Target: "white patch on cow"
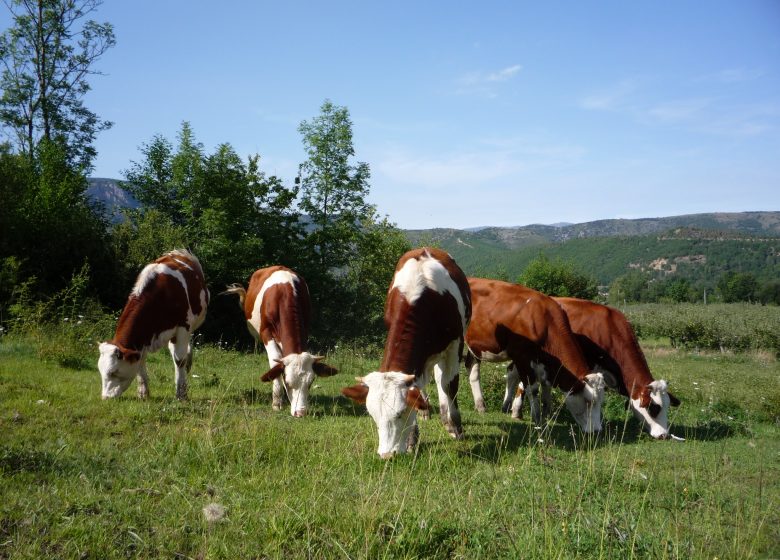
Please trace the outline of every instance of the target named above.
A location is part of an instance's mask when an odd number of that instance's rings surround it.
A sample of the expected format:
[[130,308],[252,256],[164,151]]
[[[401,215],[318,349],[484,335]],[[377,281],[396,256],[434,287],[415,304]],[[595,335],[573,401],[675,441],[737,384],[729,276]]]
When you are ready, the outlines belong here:
[[649,410],[640,406],[640,399],[630,399],[630,408],[639,421],[643,424],[653,438],[665,439],[669,436],[668,421],[668,413],[670,405],[666,381],[662,380],[657,380],[649,383],[651,401],[660,408],[660,412],[654,417],[651,415]]
[[268,277],[263,284],[255,300],[252,312],[248,322],[255,331],[259,334],[261,331],[261,308],[264,295],[266,291],[274,285],[283,284],[287,284],[291,285],[294,294],[297,294],[297,283],[298,277],[289,271],[283,270],[277,270]]
[[601,408],[604,398],[604,393],[605,383],[602,373],[591,373],[586,376],[584,380],[585,384],[584,390],[576,394],[568,394],[565,399],[565,403],[568,409],[583,432],[588,433],[597,432],[601,430]]
[[411,385],[410,376],[400,372],[373,372],[363,377],[362,382],[369,388],[366,400],[366,407],[377,426],[379,438],[378,454],[385,459],[394,454],[407,453],[409,436],[416,424],[416,409],[407,405],[406,398]]
[[453,296],[457,304],[463,326],[464,332],[466,327],[466,319],[465,306],[461,292],[458,286],[450,276],[445,267],[436,259],[424,253],[419,259],[408,259],[401,268],[396,272],[391,289],[397,288],[411,306],[422,294],[426,287],[440,294],[448,292]]

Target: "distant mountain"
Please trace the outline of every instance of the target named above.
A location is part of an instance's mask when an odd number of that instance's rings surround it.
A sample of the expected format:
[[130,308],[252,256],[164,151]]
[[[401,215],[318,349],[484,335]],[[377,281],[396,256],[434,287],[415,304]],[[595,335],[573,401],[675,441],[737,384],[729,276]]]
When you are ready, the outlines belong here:
[[449,229],[407,230],[407,236],[413,244],[428,240],[443,246],[467,243],[474,246],[486,245],[506,249],[513,249],[586,238],[655,235],[679,228],[694,228],[700,230],[734,231],[753,236],[780,236],[780,210],[766,212],[706,213],[654,218],[628,219],[610,219],[574,224],[561,223],[550,225],[535,224],[516,227],[488,227],[466,230]]
[[92,199],[103,204],[109,217],[114,219],[118,216],[120,211],[125,208],[134,209],[138,208],[140,205],[130,193],[120,187],[120,181],[114,179],[104,178],[88,178],[89,186],[86,192],[87,196]]
[[658,218],[604,220],[568,225],[532,225],[508,228],[490,227],[477,230],[438,229],[405,231],[412,245],[435,245],[448,251],[468,275],[502,277],[514,280],[534,258],[543,253],[552,260],[561,259],[592,275],[603,287],[630,270],[641,270],[660,278],[672,276],[683,277],[699,286],[712,288],[723,273],[730,270],[753,273],[760,281],[765,282],[780,277],[780,212],[745,212],[698,214]]

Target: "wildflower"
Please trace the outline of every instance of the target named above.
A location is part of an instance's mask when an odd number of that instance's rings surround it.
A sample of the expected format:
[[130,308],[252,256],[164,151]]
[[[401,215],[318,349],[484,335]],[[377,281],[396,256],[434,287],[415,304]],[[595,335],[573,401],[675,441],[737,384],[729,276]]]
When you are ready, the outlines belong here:
[[209,524],[217,523],[223,520],[225,516],[225,509],[222,505],[215,503],[211,503],[203,508],[203,513],[206,520]]

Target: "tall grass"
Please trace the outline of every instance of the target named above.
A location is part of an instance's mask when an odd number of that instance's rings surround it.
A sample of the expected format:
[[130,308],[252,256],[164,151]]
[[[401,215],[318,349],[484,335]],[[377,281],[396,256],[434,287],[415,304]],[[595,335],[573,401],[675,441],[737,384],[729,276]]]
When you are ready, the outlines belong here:
[[[564,408],[541,430],[498,413],[503,387],[502,367],[486,367],[483,375],[489,413],[476,414],[465,382],[459,396],[467,437],[462,441],[451,440],[437,418],[422,423],[417,453],[382,462],[376,455],[376,429],[364,409],[339,396],[339,388],[378,366],[377,358],[342,348],[326,358],[342,373],[315,382],[309,416],[301,420],[271,409],[270,385],[258,381],[267,364],[264,355],[246,355],[209,346],[196,348],[189,402],[174,399],[173,366],[165,353],[154,354],[149,363],[151,399],[139,402],[131,389],[120,399],[102,402],[97,370],[64,368],[55,361],[41,361],[30,339],[4,337],[0,347],[0,558],[713,558],[771,557],[780,554],[778,492],[780,480],[778,429],[780,391],[776,382],[780,368],[775,360],[748,355],[694,354],[671,350],[648,355],[655,377],[665,377],[684,405],[672,414],[673,432],[687,441],[652,441],[625,410],[619,397],[608,398],[605,430],[598,438],[580,435]],[[82,359],[94,363],[94,351]]]

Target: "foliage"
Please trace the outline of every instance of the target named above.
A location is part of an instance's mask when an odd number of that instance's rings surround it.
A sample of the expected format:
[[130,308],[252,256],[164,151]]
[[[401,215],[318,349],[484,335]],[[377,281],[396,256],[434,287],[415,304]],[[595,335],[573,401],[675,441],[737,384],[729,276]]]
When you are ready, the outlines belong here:
[[178,403],[173,396],[173,367],[165,350],[149,357],[151,399],[141,402],[131,393],[112,401],[101,401],[98,371],[74,371],[36,360],[23,341],[0,340],[0,531],[1,554],[11,558],[390,558],[688,558],[692,559],[778,557],[780,478],[778,467],[778,362],[762,362],[750,356],[695,355],[682,352],[647,353],[654,375],[665,378],[684,405],[672,413],[672,432],[688,441],[651,441],[615,395],[608,395],[606,431],[595,441],[572,431],[564,412],[540,430],[499,413],[503,367],[488,366],[483,375],[490,398],[486,414],[476,414],[465,382],[459,396],[467,438],[454,442],[436,419],[421,422],[419,452],[384,462],[376,457],[376,428],[362,406],[353,406],[338,390],[377,366],[377,359],[340,351],[325,358],[341,370],[338,376],[318,379],[307,419],[292,419],[287,411],[271,411],[270,385],[257,380],[266,358],[208,347],[196,348],[188,402]]
[[526,286],[551,296],[570,297],[575,297],[583,299],[594,299],[598,294],[597,286],[593,278],[578,271],[571,262],[565,262],[560,260],[552,261],[544,254],[540,254],[537,258],[532,261],[518,278],[518,282]]
[[725,303],[731,303],[743,301],[755,301],[758,288],[757,282],[755,277],[752,273],[731,271],[722,275],[718,281],[718,289]]
[[374,209],[364,200],[369,191],[370,170],[366,163],[351,164],[350,159],[355,155],[352,140],[352,125],[347,107],[338,107],[327,99],[322,105],[318,116],[309,121],[302,121],[299,127],[308,159],[300,165],[300,182],[301,186],[300,207],[315,226],[309,237],[314,257],[318,262],[319,270],[333,271],[347,265],[352,253],[352,245],[362,234],[361,226],[365,217],[373,217]]
[[679,304],[675,305],[651,304],[626,306],[623,310],[639,336],[669,338],[674,346],[696,349],[712,349],[726,351],[768,350],[780,355],[780,307],[740,303],[742,304]]
[[0,99],[0,122],[13,132],[17,149],[32,161],[39,140],[56,141],[66,147],[67,162],[86,170],[90,167],[95,151],[92,145],[95,135],[111,125],[84,106],[83,99],[90,89],[87,77],[95,74],[94,64],[115,42],[112,25],[84,19],[102,3],[98,0],[11,0],[7,5],[13,16],[13,26],[0,35],[0,60],[3,66],[0,83],[3,93]]
[[9,322],[10,330],[14,335],[26,337],[33,343],[39,358],[45,362],[52,362],[64,367],[75,369],[88,369],[94,367],[96,344],[109,336],[108,333],[116,318],[104,313],[98,302],[88,296],[90,281],[90,271],[88,265],[84,265],[81,270],[73,275],[68,285],[60,291],[44,298],[36,297],[32,289],[32,282],[26,282],[17,286],[15,301],[10,311],[13,320]]
[[[85,196],[87,182],[83,175],[68,162],[67,149],[59,143],[44,140],[39,143],[33,166],[23,156],[0,152],[0,189],[9,191],[2,205],[2,238],[0,242],[0,260],[3,264],[3,272],[16,283],[35,277],[35,292],[46,296],[64,288],[73,276],[86,262],[92,272],[92,286],[97,290],[106,286],[113,267],[110,257],[106,222]],[[7,307],[10,290],[3,289],[0,306]]]

